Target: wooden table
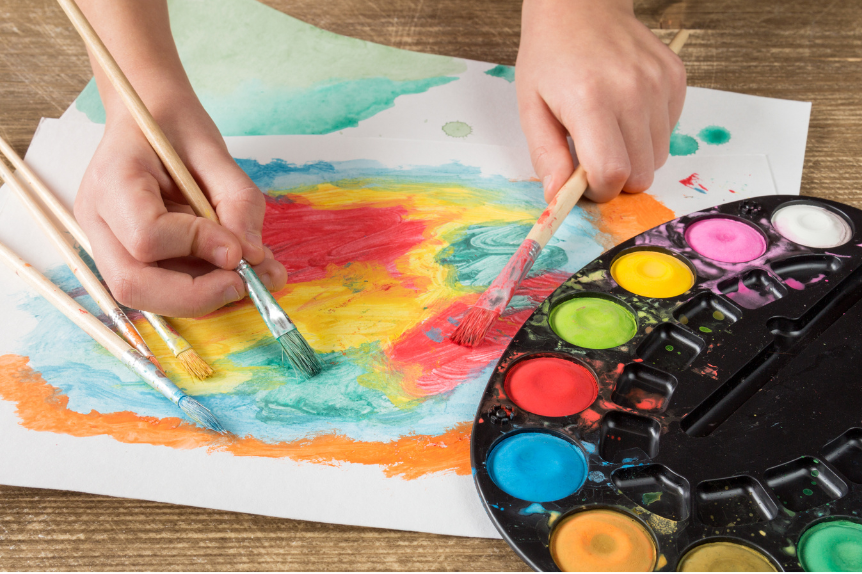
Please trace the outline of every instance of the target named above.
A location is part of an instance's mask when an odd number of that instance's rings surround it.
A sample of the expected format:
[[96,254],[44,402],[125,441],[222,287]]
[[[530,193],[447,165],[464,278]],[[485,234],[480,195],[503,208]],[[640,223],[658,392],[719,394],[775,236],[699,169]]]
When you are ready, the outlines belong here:
[[[0,570],[525,570],[524,565],[504,542],[302,522],[75,493],[0,486]],[[856,0],[683,0],[635,0],[640,19],[654,29],[686,27],[695,30],[684,51],[690,85],[814,102],[802,184],[802,194],[830,198],[862,207],[862,4]],[[270,5],[327,30],[401,48],[510,64],[514,64],[518,47],[520,6],[517,0],[265,0]],[[54,2],[49,0],[0,0],[0,133],[23,155],[41,117],[57,117],[67,108],[92,75],[83,45]]]

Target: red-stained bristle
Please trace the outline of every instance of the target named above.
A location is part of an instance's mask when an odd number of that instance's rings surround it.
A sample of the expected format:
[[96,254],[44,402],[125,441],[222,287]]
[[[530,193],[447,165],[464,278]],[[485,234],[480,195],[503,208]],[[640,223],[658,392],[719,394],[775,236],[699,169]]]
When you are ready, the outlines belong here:
[[149,355],[151,356],[147,357],[150,361],[150,362],[154,364],[158,370],[164,374],[165,374],[165,372],[163,368],[159,362],[155,357],[154,355]]
[[492,311],[474,306],[467,313],[464,318],[451,336],[451,340],[457,344],[463,346],[474,346],[481,342],[484,338],[491,326],[500,315]]

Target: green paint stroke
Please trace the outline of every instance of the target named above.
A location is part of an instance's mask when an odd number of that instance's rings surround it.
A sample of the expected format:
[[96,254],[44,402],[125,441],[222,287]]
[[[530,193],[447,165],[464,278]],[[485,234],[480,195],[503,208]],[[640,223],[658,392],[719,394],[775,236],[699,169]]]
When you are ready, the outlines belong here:
[[723,145],[730,141],[731,135],[729,131],[725,128],[712,125],[714,126],[708,126],[701,130],[698,135],[698,138],[708,145]]
[[448,122],[442,126],[442,129],[446,135],[451,137],[462,138],[469,136],[472,132],[472,127],[462,121],[451,121],[453,122]]
[[661,492],[649,492],[642,495],[642,505],[647,506],[655,502],[660,500],[663,493]]
[[[194,89],[224,135],[305,134],[327,133],[351,126],[392,106],[399,95],[416,94],[455,80],[467,67],[463,61],[455,58],[410,52],[333,34],[297,20],[253,0],[208,0],[205,7],[196,0],[170,0],[171,27],[182,60]],[[104,122],[104,111],[95,88],[91,82],[79,98],[75,105],[94,122]]]
[[801,538],[798,545],[798,555],[803,568],[810,572],[822,571],[829,572],[847,572],[862,571],[862,525],[857,523],[844,520],[834,520],[818,524],[806,531]]
[[556,334],[573,345],[591,349],[604,349],[620,346],[629,341],[637,332],[637,323],[632,313],[622,306],[606,299],[586,296],[573,298],[554,308],[550,315],[550,325]]
[[515,66],[510,66],[498,65],[486,71],[485,74],[495,77],[504,79],[510,83],[515,82]]
[[684,156],[691,155],[697,152],[699,148],[699,145],[696,139],[688,135],[680,134],[677,125],[672,132],[670,139],[670,155],[675,156]]

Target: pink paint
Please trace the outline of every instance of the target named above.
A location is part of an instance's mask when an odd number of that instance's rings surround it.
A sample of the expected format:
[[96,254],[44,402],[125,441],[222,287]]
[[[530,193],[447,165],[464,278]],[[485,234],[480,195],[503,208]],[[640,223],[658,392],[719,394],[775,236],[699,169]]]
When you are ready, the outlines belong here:
[[767,246],[764,237],[754,228],[750,225],[734,219],[719,217],[714,217],[698,221],[688,227],[685,232],[686,241],[697,252],[707,258],[722,262],[733,263],[747,262],[761,257],[766,251]]
[[788,277],[783,280],[787,286],[795,290],[804,290],[805,287],[804,284],[795,279]]

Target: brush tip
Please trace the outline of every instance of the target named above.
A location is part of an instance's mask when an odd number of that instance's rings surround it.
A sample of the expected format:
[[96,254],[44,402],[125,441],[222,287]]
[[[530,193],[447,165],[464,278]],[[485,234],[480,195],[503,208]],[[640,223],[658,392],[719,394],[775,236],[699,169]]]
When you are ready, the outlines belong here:
[[155,356],[151,354],[149,354],[148,356],[147,354],[147,359],[163,374],[165,374],[164,368],[162,366]]
[[499,316],[499,314],[489,310],[477,307],[471,307],[461,322],[451,336],[451,340],[459,345],[472,347],[481,342],[485,337],[492,324]]
[[277,338],[287,356],[289,361],[294,368],[306,377],[312,377],[321,372],[322,368],[322,364],[317,356],[298,330],[295,329]]
[[181,363],[185,371],[198,380],[204,380],[213,375],[214,371],[200,356],[194,349],[188,349],[176,355]]
[[188,396],[182,396],[178,403],[179,408],[187,415],[196,422],[209,429],[220,434],[225,434],[226,431],[215,417],[209,410],[196,400]]

